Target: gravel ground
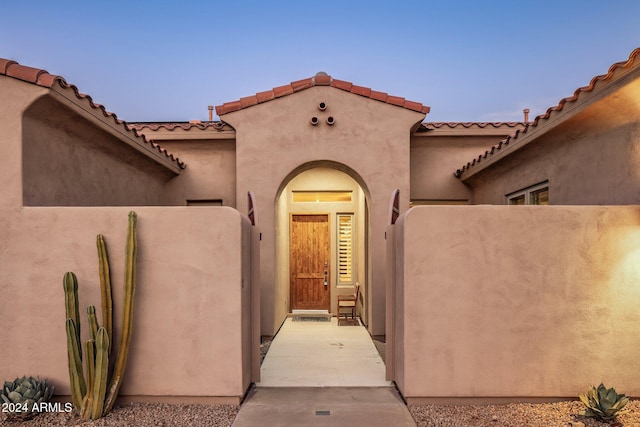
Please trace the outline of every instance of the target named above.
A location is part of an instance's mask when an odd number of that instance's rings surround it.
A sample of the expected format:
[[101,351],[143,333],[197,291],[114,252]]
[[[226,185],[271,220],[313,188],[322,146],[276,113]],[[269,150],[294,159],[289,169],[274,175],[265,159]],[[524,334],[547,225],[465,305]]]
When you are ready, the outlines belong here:
[[[543,404],[521,404],[474,406],[449,406],[431,405],[409,406],[409,411],[419,427],[550,427],[554,426],[593,427],[604,427],[610,425],[578,415],[582,409],[582,404],[577,401]],[[9,422],[4,414],[0,414],[0,426],[26,427],[91,426],[137,426],[146,427],[191,426],[231,426],[239,410],[239,406],[227,405],[182,405],[133,403],[122,407],[117,407],[105,417],[95,421],[85,421],[69,413],[47,413],[41,414],[26,422]],[[627,406],[631,412],[618,417],[618,426],[629,427],[640,427],[640,401],[631,401]]]
[[264,337],[261,339],[260,354],[260,364],[262,365],[263,362],[270,347],[272,340],[273,339]]
[[[433,405],[409,406],[409,411],[419,427],[482,427],[487,426],[498,427],[534,427],[569,426],[602,427],[611,425],[578,415],[585,408],[580,401],[569,401],[565,402],[542,404],[521,404],[474,406],[445,406]],[[619,416],[617,420],[619,426],[630,427],[640,427],[640,401],[636,400],[626,405],[630,412]]]
[[239,410],[239,406],[231,405],[207,405],[201,404],[183,405],[139,403],[133,403],[120,407],[116,407],[104,417],[95,421],[83,420],[71,413],[42,413],[27,421],[21,422],[14,422],[8,421],[5,414],[0,414],[0,426],[25,427],[43,427],[82,426],[134,426],[138,427],[199,426],[207,427],[216,426],[231,426]]

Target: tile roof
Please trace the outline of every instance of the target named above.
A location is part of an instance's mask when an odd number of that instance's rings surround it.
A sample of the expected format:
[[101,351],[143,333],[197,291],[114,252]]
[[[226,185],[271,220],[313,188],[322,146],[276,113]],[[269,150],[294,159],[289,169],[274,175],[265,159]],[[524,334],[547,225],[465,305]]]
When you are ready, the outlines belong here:
[[596,76],[590,81],[589,85],[576,89],[572,96],[561,99],[558,104],[547,109],[545,113],[537,116],[533,122],[526,123],[525,127],[521,130],[517,130],[514,134],[501,141],[463,166],[455,172],[455,176],[459,178],[465,173],[485,160],[498,153],[525,135],[530,131],[545,123],[552,117],[560,113],[567,103],[575,103],[586,93],[593,92],[597,84],[599,88],[604,84],[608,84],[614,77],[614,75],[618,70],[631,68],[637,66],[640,62],[636,60],[640,53],[640,48],[636,48],[630,55],[626,61],[616,63],[611,66],[606,74]]
[[213,129],[217,131],[223,131],[227,125],[222,122],[209,122],[191,121],[189,122],[131,122],[127,123],[127,127],[131,129],[140,130],[147,129],[155,131],[162,129],[170,131],[177,129],[188,130],[195,128],[202,130],[209,129]]
[[422,122],[418,131],[426,131],[432,129],[437,129],[447,127],[453,129],[460,127],[465,128],[470,128],[474,127],[481,128],[496,128],[496,129],[505,127],[512,128],[522,126],[526,124],[523,122]]
[[158,152],[181,169],[183,169],[187,166],[182,161],[156,143],[149,140],[135,129],[130,129],[125,121],[117,118],[116,114],[109,112],[100,104],[95,103],[92,98],[88,95],[80,93],[76,85],[68,84],[63,77],[49,74],[46,70],[29,67],[21,65],[16,61],[0,58],[0,76],[5,76],[14,78],[25,82],[52,89],[59,87],[63,89],[72,90],[77,98],[81,100],[87,100],[92,108],[101,112],[104,117],[113,119],[115,125],[121,127],[127,132],[132,132],[135,138],[140,138],[149,149]]
[[389,95],[387,93],[375,91],[370,88],[355,85],[350,82],[334,79],[330,76],[323,73],[318,73],[313,77],[296,81],[286,85],[277,87],[271,90],[258,93],[252,96],[248,96],[232,102],[228,102],[215,107],[216,112],[219,116],[246,108],[278,98],[285,96],[316,86],[327,86],[335,88],[382,102],[426,114],[430,112],[430,107],[424,105],[420,103],[407,100],[403,98]]
[[469,128],[475,126],[482,128],[491,127],[498,128],[506,126],[507,127],[515,127],[523,124],[523,122],[425,122],[422,124],[435,128],[440,128],[446,126],[452,128],[460,127]]

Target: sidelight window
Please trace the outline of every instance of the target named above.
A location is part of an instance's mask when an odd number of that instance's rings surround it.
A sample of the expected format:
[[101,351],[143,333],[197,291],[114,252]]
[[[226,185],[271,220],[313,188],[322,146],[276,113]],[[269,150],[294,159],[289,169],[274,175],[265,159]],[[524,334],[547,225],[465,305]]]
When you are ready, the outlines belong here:
[[353,214],[337,214],[337,235],[338,285],[350,285],[354,283],[353,276]]

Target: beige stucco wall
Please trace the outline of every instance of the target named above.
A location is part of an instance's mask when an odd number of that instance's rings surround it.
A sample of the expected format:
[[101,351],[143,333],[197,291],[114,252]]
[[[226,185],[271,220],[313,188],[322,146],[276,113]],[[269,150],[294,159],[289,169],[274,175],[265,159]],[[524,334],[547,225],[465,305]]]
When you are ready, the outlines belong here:
[[475,156],[494,145],[509,134],[514,128],[507,128],[502,135],[492,131],[490,135],[482,135],[482,130],[477,134],[472,134],[464,130],[458,130],[460,135],[450,135],[456,131],[445,127],[444,130],[435,129],[423,135],[411,137],[411,200],[451,200],[462,201],[471,199],[471,189],[453,175],[455,171]]
[[[247,219],[231,208],[179,207],[137,207],[139,247],[133,335],[127,369],[121,395],[227,397],[239,400],[248,387],[251,375],[250,245],[251,230]],[[105,235],[109,251],[114,285],[114,324],[120,327],[122,300],[123,253],[129,207],[78,208],[38,207],[12,209],[3,207],[0,211],[2,254],[0,261],[0,311],[4,320],[3,332],[0,336],[0,378],[10,379],[24,374],[48,377],[58,394],[69,394],[64,322],[65,318],[62,278],[65,271],[74,271],[78,277],[82,317],[88,304],[100,305],[95,237],[99,232]],[[82,332],[87,333],[86,321],[82,319]]]
[[163,204],[163,187],[176,175],[82,117],[49,96],[45,96],[30,105],[22,118],[22,165],[24,206],[91,206],[158,205]]
[[0,199],[3,207],[17,207],[22,206],[23,195],[22,174],[22,135],[23,131],[22,118],[24,111],[37,99],[47,93],[47,89],[8,78],[0,78],[0,93],[2,101],[0,105],[0,133],[3,137],[0,141],[3,155],[3,166],[0,170],[0,181],[4,185],[0,185]]
[[[300,92],[222,116],[222,120],[235,128],[236,136],[237,207],[242,213],[247,211],[246,193],[253,190],[257,199],[263,238],[261,245],[261,282],[263,335],[273,335],[289,310],[282,301],[276,301],[275,228],[275,202],[282,185],[292,171],[310,162],[331,161],[342,166],[370,192],[371,233],[370,246],[372,272],[368,308],[371,312],[370,332],[384,335],[384,228],[387,221],[389,197],[394,189],[400,188],[402,211],[408,207],[410,182],[409,167],[410,130],[424,118],[423,114],[376,101],[329,87],[316,86]],[[321,113],[316,106],[321,102],[327,103],[327,110]],[[329,115],[337,120],[332,127],[324,122]],[[313,115],[320,119],[320,124],[312,126],[309,121]]]
[[599,205],[640,204],[640,194],[637,184],[640,180],[640,93],[640,78],[605,97],[570,110],[571,105],[567,106],[565,116],[554,117],[551,124],[542,122],[538,129],[534,129],[514,142],[518,144],[529,142],[526,146],[465,180],[473,189],[473,204],[506,204],[506,195],[544,181],[549,180],[549,196],[551,204]]
[[422,397],[574,397],[592,384],[604,383],[632,396],[640,394],[639,327],[640,323],[640,208],[600,206],[549,207],[465,206],[461,207],[420,207],[411,209],[397,224],[396,257],[396,350],[394,354],[396,381],[404,396],[410,399]]
[[[187,164],[187,166],[180,175],[171,180],[166,186],[164,196],[165,203],[173,205],[186,205],[187,200],[221,200],[224,206],[236,207],[236,177],[235,140],[213,140],[203,139],[201,140],[158,140],[161,146]],[[149,137],[153,138],[153,133],[149,131]]]

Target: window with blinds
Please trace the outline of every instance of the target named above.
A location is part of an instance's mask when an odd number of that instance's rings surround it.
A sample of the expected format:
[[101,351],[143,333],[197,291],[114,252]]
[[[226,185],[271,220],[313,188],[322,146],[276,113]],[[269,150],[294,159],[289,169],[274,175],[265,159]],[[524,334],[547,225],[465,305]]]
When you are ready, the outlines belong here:
[[337,237],[338,251],[337,255],[338,261],[338,285],[348,285],[354,283],[353,278],[353,214],[337,214],[337,227],[338,239]]

